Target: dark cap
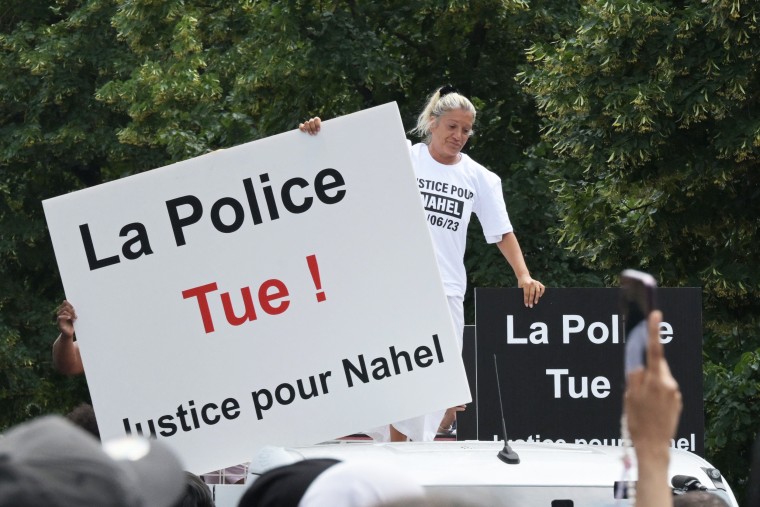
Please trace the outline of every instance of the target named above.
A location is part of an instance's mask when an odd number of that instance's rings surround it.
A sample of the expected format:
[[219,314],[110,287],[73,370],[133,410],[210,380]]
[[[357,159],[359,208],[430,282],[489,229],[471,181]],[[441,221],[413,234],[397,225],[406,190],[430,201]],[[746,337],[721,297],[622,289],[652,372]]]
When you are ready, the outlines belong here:
[[16,426],[0,438],[0,507],[101,507],[169,507],[180,497],[185,485],[184,473],[178,457],[163,443],[135,436],[109,441],[102,445],[90,434],[60,416],[44,416]]
[[308,459],[268,470],[253,482],[238,503],[238,507],[297,507],[306,490],[321,473],[340,462],[334,459],[325,458],[323,459]]

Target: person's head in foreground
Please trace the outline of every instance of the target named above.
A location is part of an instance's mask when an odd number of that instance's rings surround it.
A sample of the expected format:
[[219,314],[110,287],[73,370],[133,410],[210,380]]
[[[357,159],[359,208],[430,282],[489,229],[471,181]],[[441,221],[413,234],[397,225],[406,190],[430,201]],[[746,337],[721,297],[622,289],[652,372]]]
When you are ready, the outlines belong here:
[[422,486],[398,469],[385,463],[362,461],[350,461],[342,462],[332,459],[309,459],[271,469],[264,473],[252,484],[239,503],[237,507],[373,507],[392,501],[421,498],[425,495]]
[[109,441],[102,445],[92,435],[60,416],[44,416],[11,428],[0,440],[0,507],[170,507],[179,498],[185,487],[184,473],[177,457],[163,443],[138,437],[129,437]]
[[691,491],[684,494],[673,496],[673,507],[729,507],[727,503],[717,495],[704,491]]

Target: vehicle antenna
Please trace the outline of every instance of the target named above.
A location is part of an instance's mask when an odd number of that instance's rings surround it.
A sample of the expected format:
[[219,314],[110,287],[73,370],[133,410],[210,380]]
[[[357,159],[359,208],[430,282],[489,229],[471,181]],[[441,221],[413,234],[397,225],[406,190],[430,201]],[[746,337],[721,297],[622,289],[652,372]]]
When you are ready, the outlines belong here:
[[494,354],[494,363],[496,375],[496,380],[498,392],[501,414],[504,439],[504,448],[498,452],[498,458],[502,461],[508,464],[520,464],[520,459],[517,453],[512,450],[508,443],[504,412],[498,372],[498,364],[496,358],[496,354]]

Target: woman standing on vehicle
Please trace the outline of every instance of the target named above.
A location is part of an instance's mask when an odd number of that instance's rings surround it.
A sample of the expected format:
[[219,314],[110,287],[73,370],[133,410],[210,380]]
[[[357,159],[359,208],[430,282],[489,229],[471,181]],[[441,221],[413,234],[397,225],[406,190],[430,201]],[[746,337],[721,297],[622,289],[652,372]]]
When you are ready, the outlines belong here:
[[[525,306],[532,307],[546,291],[544,285],[531,277],[508,216],[499,177],[475,161],[462,151],[473,131],[476,111],[471,101],[450,86],[444,86],[435,91],[429,98],[417,121],[417,125],[411,132],[423,138],[423,142],[410,146],[411,159],[424,206],[438,264],[461,351],[463,344],[464,315],[463,304],[467,281],[464,260],[468,223],[473,212],[479,217],[487,243],[495,243],[515,273],[519,287],[523,289]],[[389,428],[391,440],[433,440],[437,432],[449,427],[462,407],[455,407],[441,412],[396,423]],[[314,136],[321,129],[321,120],[317,117],[300,124],[299,129]],[[380,440],[387,440],[387,434],[372,434]]]

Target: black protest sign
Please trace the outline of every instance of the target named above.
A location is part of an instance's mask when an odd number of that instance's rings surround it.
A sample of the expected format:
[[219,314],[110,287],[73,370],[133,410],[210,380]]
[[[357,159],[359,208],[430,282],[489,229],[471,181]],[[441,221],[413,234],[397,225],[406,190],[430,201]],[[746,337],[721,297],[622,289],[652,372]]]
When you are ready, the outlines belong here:
[[[468,367],[468,375],[476,371],[475,438],[486,440],[503,437],[494,359],[497,363],[508,436],[514,440],[621,445],[620,421],[624,388],[624,343],[623,320],[619,305],[619,288],[556,288],[548,290],[537,306],[525,308],[521,289],[476,289],[475,364]],[[704,452],[704,433],[702,375],[701,291],[697,288],[659,288],[657,295],[657,307],[664,313],[660,330],[667,360],[683,394],[684,408],[673,446],[700,454]],[[472,437],[472,427],[466,427],[464,432]]]

